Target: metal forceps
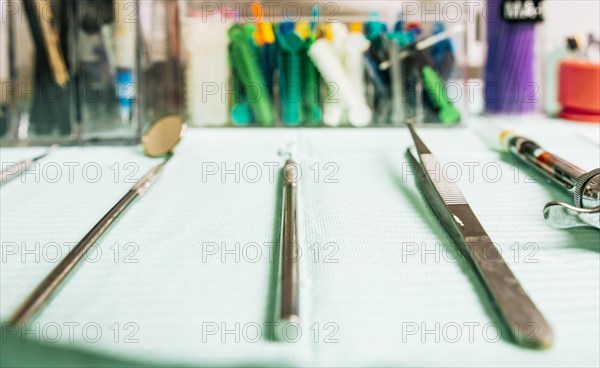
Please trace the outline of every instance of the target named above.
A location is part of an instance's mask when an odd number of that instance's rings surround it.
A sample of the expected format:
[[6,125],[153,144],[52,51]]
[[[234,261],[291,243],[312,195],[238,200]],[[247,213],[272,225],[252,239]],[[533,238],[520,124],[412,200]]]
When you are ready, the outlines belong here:
[[553,335],[551,327],[523,289],[480,223],[456,184],[447,180],[443,175],[431,176],[439,166],[439,162],[417,135],[413,127],[409,123],[408,127],[415,145],[418,160],[409,148],[406,154],[414,169],[421,191],[439,220],[470,263],[481,281],[501,318],[510,330],[514,340],[520,344],[539,349],[548,348],[552,343]]

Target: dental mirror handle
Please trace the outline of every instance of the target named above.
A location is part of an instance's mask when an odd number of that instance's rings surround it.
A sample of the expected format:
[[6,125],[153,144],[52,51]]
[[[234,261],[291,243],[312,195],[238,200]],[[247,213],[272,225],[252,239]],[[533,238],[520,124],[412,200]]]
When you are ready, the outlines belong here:
[[129,190],[98,222],[50,273],[36,288],[18,308],[7,322],[18,324],[24,323],[37,313],[52,296],[61,284],[78,263],[101,236],[135,199],[145,193],[157,179],[169,157],[164,162],[154,167]]

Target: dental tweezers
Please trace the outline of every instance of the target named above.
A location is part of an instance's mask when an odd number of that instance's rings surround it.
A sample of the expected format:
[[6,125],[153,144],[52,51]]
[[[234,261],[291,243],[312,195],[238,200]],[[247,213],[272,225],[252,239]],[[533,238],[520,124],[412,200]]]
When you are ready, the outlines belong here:
[[456,184],[448,180],[442,175],[430,176],[439,166],[439,162],[417,135],[413,127],[408,125],[420,161],[416,158],[411,149],[407,149],[407,156],[414,169],[421,191],[439,220],[470,263],[483,284],[497,311],[510,330],[513,338],[520,344],[534,348],[547,348],[552,344],[553,334],[551,328],[541,313],[523,289],[518,281],[487,234]]

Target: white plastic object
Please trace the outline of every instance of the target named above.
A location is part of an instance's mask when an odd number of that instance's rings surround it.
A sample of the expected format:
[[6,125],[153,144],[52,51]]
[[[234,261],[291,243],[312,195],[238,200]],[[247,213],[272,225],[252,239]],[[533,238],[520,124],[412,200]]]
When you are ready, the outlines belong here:
[[220,13],[204,19],[189,17],[183,20],[183,41],[187,57],[186,88],[186,104],[190,120],[190,125],[197,126],[223,126],[227,124],[229,119],[228,102],[229,94],[227,90],[229,73],[227,29],[231,26],[231,22],[222,20]]
[[343,59],[345,55],[346,51],[346,39],[349,34],[348,29],[346,25],[338,22],[339,23],[331,23],[330,26],[331,26],[332,38],[331,43],[335,51],[339,57]]
[[487,143],[489,147],[497,151],[509,151],[508,142],[509,140],[516,135],[514,132],[493,121],[489,121],[484,123],[478,123],[474,128],[475,133]]
[[151,33],[151,41],[152,47],[150,53],[150,59],[152,63],[167,62],[169,53],[168,48],[168,29],[169,23],[167,17],[167,5],[164,0],[154,1],[153,2],[152,25],[153,29]]
[[131,9],[137,9],[137,2],[133,0],[116,1],[114,5],[116,7],[115,12],[114,28],[115,46],[115,63],[117,68],[128,69],[133,69],[135,65],[136,52],[136,30],[137,22],[132,21],[129,16],[131,12]]
[[362,33],[354,32],[350,32],[346,40],[345,66],[349,77],[352,83],[354,90],[361,96],[366,96],[365,86],[366,84],[365,77],[365,73],[363,61],[363,54],[368,50],[370,43]]
[[334,101],[336,98],[336,94],[334,90],[331,91],[328,89],[327,97],[325,99],[323,103],[323,123],[328,126],[332,127],[336,127],[340,126],[344,117],[345,107],[341,105],[340,101],[336,102]]
[[371,110],[367,104],[364,95],[360,95],[353,87],[352,81],[346,72],[343,64],[330,43],[323,39],[319,39],[313,44],[308,53],[324,80],[329,84],[337,88],[335,96],[339,99],[341,104],[349,109],[348,114],[349,121],[353,126],[362,127],[366,126],[371,123],[372,115]]

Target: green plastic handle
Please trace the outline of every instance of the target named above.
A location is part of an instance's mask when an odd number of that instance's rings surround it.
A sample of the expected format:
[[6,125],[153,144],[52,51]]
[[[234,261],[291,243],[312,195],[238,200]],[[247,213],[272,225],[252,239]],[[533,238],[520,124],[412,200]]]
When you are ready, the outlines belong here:
[[441,122],[448,125],[451,125],[459,122],[461,118],[460,112],[456,108],[448,98],[447,94],[445,92],[444,83],[436,71],[430,65],[425,65],[422,69],[422,74],[424,87],[431,99],[435,107],[439,109],[438,116]]
[[262,75],[256,55],[253,51],[250,44],[247,31],[242,25],[236,24],[230,28],[228,33],[231,43],[231,51],[232,65],[236,73],[245,89],[248,102],[258,123],[268,126],[273,126],[275,122],[275,118],[273,106],[268,91],[266,84]]

